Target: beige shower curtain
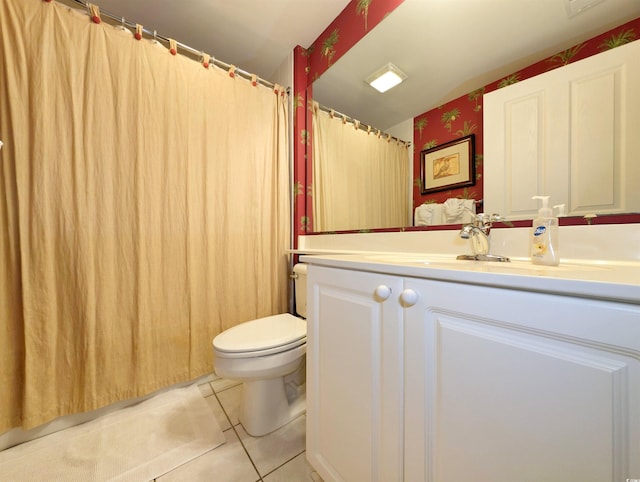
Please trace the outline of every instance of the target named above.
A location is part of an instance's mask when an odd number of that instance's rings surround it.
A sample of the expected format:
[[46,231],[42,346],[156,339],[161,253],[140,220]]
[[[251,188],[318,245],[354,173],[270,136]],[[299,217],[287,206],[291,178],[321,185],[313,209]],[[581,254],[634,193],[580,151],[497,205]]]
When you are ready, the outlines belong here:
[[156,389],[212,372],[211,339],[220,331],[246,320],[287,310],[287,255],[289,239],[289,188],[286,95],[194,61],[108,25],[92,23],[84,12],[39,0],[1,0],[0,5],[0,138],[5,144],[0,154],[0,375],[0,432],[16,426],[29,428],[65,414],[91,410],[115,401],[143,395]]
[[409,161],[407,144],[388,139],[387,135],[379,137],[375,133],[356,128],[352,122],[343,122],[342,118],[323,111],[315,104],[313,110],[313,178],[312,186],[313,206],[313,231],[331,231],[397,227],[406,226],[409,218]]

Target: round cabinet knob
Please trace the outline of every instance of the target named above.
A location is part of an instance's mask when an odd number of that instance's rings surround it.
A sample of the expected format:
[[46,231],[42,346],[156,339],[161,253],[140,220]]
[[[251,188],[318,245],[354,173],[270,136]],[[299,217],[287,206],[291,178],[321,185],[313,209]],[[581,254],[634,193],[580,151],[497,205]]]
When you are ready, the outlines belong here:
[[379,285],[375,290],[375,296],[380,300],[386,300],[390,297],[391,293],[391,288],[385,285]]
[[405,289],[401,294],[400,298],[404,305],[407,306],[412,306],[416,304],[419,298],[418,293],[411,289]]

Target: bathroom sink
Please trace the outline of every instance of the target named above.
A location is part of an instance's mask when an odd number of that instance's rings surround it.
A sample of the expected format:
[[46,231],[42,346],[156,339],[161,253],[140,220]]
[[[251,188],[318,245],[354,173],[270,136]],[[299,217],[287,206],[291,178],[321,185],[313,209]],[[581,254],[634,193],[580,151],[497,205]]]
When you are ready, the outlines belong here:
[[539,265],[533,264],[528,260],[523,260],[499,265],[504,268],[504,272],[533,272],[556,273],[582,272],[595,271],[609,271],[611,268],[605,265],[585,263],[563,262],[559,265],[555,266]]
[[363,255],[364,259],[377,262],[405,264],[421,264],[444,263],[456,263],[456,260],[453,255],[430,254],[408,253],[386,253],[382,254]]
[[568,262],[564,261],[558,266],[534,265],[526,258],[512,259],[496,255],[453,255],[410,253],[379,253],[375,254],[362,255],[361,260],[382,263],[459,270],[482,271],[495,273],[556,275],[565,276],[571,273],[581,273],[610,270],[611,268],[602,264]]
[[466,254],[464,255],[459,255],[455,258],[458,260],[475,261],[501,262],[510,262],[510,258],[502,256],[496,255],[486,254],[482,254],[470,255]]
[[474,255],[468,254],[455,256],[453,255],[431,254],[407,253],[386,253],[367,255],[363,256],[368,260],[387,263],[399,263],[404,264],[409,263],[413,264],[417,263],[426,264],[440,264],[445,263],[460,264],[459,260],[474,261],[501,262],[510,262],[509,257],[487,254],[480,254]]

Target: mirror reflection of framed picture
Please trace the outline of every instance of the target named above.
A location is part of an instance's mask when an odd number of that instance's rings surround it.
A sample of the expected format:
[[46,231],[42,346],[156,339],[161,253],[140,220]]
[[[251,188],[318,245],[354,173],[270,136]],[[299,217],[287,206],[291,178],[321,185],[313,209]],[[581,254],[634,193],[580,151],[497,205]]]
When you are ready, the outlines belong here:
[[475,173],[475,135],[472,134],[420,152],[421,168],[421,195],[457,188],[475,185],[476,178]]

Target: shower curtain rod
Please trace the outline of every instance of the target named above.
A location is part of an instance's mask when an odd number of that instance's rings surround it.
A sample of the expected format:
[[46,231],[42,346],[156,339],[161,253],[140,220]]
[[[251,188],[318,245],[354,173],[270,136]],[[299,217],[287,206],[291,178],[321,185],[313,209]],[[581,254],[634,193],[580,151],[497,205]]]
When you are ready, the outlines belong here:
[[[125,18],[101,9],[99,14],[116,22],[124,27],[136,28],[136,24],[125,20]],[[177,46],[200,59],[205,52],[198,50],[180,42],[176,41]],[[149,30],[143,27],[141,31],[156,40],[162,40],[169,45],[169,38],[160,35],[154,30]],[[219,60],[211,55],[209,62],[227,71],[232,65]],[[234,73],[243,77],[246,79],[251,80],[254,75],[235,66]],[[260,78],[256,74],[257,82],[269,88],[273,89],[275,84]],[[83,6],[89,11],[89,3],[82,0],[66,0]],[[287,93],[291,92],[288,86],[286,89]]]
[[385,132],[379,129],[369,125],[361,122],[345,114],[340,113],[334,109],[330,108],[318,103],[319,108],[323,111],[345,119],[348,122],[350,122],[355,125],[355,122],[358,122],[358,128],[367,131],[372,131],[370,132],[379,131],[383,135],[387,135],[392,139],[396,141],[404,143],[407,147],[411,146],[411,142],[400,139]]

